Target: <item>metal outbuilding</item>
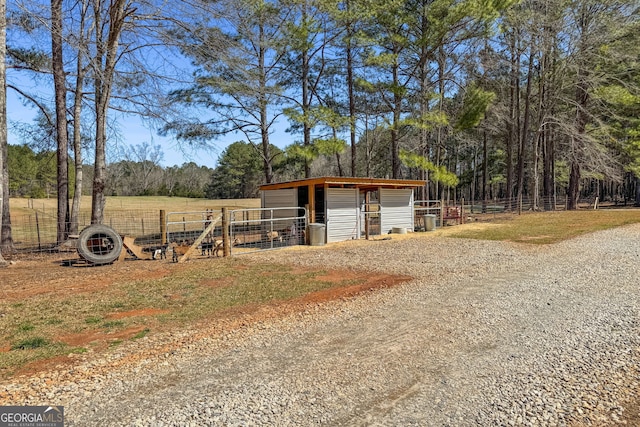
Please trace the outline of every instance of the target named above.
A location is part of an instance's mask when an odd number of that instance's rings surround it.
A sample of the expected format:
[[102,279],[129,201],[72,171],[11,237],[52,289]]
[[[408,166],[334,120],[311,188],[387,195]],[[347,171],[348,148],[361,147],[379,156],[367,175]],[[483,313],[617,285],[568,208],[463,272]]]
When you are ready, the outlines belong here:
[[261,185],[261,203],[263,208],[279,208],[290,207],[307,208],[309,223],[325,224],[326,242],[334,242],[361,238],[368,230],[369,221],[366,219],[374,214],[376,218],[376,233],[385,234],[396,228],[414,230],[414,189],[426,185],[426,181],[391,179],[344,177],[321,177]]

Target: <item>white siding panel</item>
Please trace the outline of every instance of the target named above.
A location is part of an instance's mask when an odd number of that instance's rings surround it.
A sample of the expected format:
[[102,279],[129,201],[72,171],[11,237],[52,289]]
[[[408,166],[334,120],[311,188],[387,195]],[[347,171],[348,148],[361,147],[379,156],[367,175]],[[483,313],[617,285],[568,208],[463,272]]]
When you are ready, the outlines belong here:
[[[293,207],[297,206],[297,188],[285,189],[262,191],[262,208],[274,208]],[[297,209],[279,209],[274,211],[273,212],[273,218],[283,218],[294,217],[299,214]]]
[[380,195],[381,227],[381,234],[386,234],[394,227],[398,227],[405,228],[410,231],[414,229],[413,206],[413,189],[392,189],[380,188]]
[[357,189],[329,188],[326,195],[327,226],[327,243],[355,239],[360,238],[359,227],[359,193]]

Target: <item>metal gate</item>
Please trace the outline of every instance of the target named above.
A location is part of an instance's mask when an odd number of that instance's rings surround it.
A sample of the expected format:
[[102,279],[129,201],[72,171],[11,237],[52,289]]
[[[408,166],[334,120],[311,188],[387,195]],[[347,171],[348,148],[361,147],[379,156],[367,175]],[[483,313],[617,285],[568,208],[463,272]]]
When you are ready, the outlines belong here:
[[275,208],[243,209],[230,211],[229,219],[230,237],[232,243],[231,254],[239,254],[280,248],[289,246],[305,244],[307,219],[307,213],[305,208],[293,207],[280,207]]
[[[212,209],[204,211],[178,212],[170,212],[166,214],[166,238],[167,243],[173,242],[181,244],[192,242],[197,239],[214,219],[221,215],[221,211]],[[211,231],[211,238],[221,238],[222,234],[221,225],[219,224]]]

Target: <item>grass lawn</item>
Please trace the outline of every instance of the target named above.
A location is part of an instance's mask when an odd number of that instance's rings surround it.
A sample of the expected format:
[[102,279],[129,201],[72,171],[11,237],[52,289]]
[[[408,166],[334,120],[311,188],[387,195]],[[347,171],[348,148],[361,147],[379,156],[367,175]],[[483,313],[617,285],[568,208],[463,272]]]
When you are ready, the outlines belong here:
[[470,223],[463,226],[446,229],[446,234],[452,237],[507,241],[538,244],[549,244],[572,238],[587,233],[640,222],[640,209],[611,209],[609,210],[588,210],[529,213],[502,219],[497,219],[488,223]]

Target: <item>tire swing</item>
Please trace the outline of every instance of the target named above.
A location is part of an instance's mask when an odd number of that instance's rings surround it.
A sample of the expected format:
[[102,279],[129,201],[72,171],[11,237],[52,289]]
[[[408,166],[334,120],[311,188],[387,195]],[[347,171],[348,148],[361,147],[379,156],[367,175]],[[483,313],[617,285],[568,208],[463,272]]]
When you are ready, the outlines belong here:
[[86,261],[95,265],[109,264],[118,259],[123,249],[123,242],[121,236],[114,230],[107,226],[99,224],[87,226],[79,235],[77,245],[77,251],[80,257]]

